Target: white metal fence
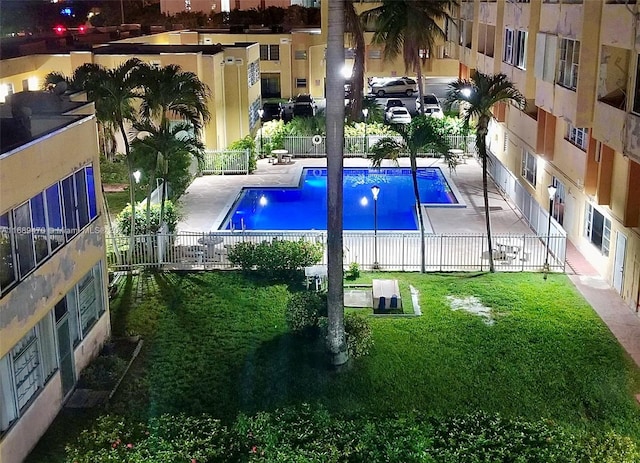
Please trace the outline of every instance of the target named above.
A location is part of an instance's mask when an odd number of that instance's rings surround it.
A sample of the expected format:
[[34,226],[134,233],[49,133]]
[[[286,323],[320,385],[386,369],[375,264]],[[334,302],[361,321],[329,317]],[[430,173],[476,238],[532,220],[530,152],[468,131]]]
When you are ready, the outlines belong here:
[[[108,238],[108,265],[113,270],[121,270],[133,267],[159,267],[163,269],[224,269],[235,268],[228,260],[228,250],[239,242],[248,241],[257,243],[274,239],[301,240],[326,243],[326,232],[225,232],[167,234],[139,236],[135,238],[136,245],[132,256],[128,253],[129,237],[119,236]],[[420,271],[420,236],[419,232],[355,232],[344,232],[344,267],[355,261],[363,269],[372,269],[376,257],[381,269],[392,271]],[[565,259],[565,235],[552,235],[549,240],[550,248],[546,246],[547,236],[530,235],[498,234],[492,236],[494,243],[494,255],[497,271],[541,271],[548,257],[550,271],[563,272]],[[485,271],[489,269],[489,256],[486,235],[476,234],[445,234],[439,235],[425,235],[426,267],[427,271]],[[118,256],[113,249],[120,249],[122,255]],[[326,254],[322,263],[326,263]]]
[[[283,145],[290,155],[300,157],[322,157],[326,156],[326,137],[317,135],[315,136],[288,136],[284,138]],[[365,142],[365,136],[358,136],[344,137],[344,157],[361,157],[365,156],[369,149],[386,136],[378,135],[368,135]],[[472,156],[476,154],[475,143],[475,136],[449,135],[447,137],[449,146],[453,149],[462,149],[465,156]],[[258,136],[257,144],[262,143],[262,146],[271,146],[271,137],[263,137],[261,141]],[[422,152],[417,155],[423,157],[436,157],[441,155],[438,153],[430,152]],[[391,137],[401,142],[401,136]]]
[[202,173],[207,174],[217,174],[221,175],[228,174],[249,174],[249,149],[245,150],[222,150],[220,151],[206,150],[203,162]]

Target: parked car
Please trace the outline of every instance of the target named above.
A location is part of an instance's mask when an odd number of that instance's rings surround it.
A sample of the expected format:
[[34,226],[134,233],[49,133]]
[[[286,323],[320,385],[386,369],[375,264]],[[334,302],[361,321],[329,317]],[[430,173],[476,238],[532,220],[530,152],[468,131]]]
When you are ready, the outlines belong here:
[[386,80],[376,80],[371,82],[370,87],[370,92],[380,97],[382,97],[387,94],[405,94],[408,96],[412,96],[417,90],[417,84],[415,80],[407,77],[401,78],[394,78]]
[[292,100],[292,117],[311,117],[315,116],[316,112],[317,106],[312,96],[308,94],[299,94],[294,98]]
[[280,120],[283,115],[283,107],[281,103],[277,102],[265,102],[262,107],[263,111],[262,121],[267,122],[273,120]]
[[389,99],[388,99],[385,105],[385,112],[389,110],[390,108],[395,107],[405,107],[405,106],[402,100],[395,98],[391,98]]
[[[444,117],[443,111],[441,106],[437,98],[434,94],[424,94],[423,97],[424,110],[424,114],[427,115],[438,118]],[[420,113],[422,105],[419,96],[416,100],[416,110]]]
[[388,123],[393,124],[407,124],[411,122],[411,116],[407,109],[403,107],[391,107],[385,114],[385,119]]

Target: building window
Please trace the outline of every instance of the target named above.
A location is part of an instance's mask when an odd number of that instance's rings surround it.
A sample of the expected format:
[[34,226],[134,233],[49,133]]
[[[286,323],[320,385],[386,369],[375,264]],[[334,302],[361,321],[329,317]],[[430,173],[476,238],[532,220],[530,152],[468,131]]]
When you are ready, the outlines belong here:
[[514,30],[506,28],[505,31],[504,50],[503,61],[510,64],[513,64],[513,56],[514,34]]
[[538,33],[536,40],[536,47],[534,73],[536,78],[548,82],[554,82],[555,74],[558,37],[554,35],[542,33]]
[[260,60],[265,61],[279,61],[280,57],[279,56],[280,49],[278,44],[273,45],[260,45]]
[[515,41],[514,60],[513,64],[522,70],[526,69],[526,52],[527,32],[519,30],[516,32]]
[[611,231],[611,221],[603,216],[601,213],[590,204],[586,204],[585,223],[585,235],[593,245],[599,249],[603,255],[608,256],[609,252]]
[[564,38],[560,42],[560,52],[557,79],[556,83],[571,90],[575,90],[577,86],[580,48],[580,41]]
[[523,156],[522,165],[522,170],[521,175],[534,187],[536,186],[537,168],[537,160],[535,156],[527,151],[525,151]]
[[636,71],[635,86],[635,91],[633,108],[633,112],[640,115],[640,54],[638,54],[637,67]]
[[87,166],[48,188],[12,210],[0,215],[0,292],[4,293],[16,281],[23,278],[68,240],[72,238],[83,228],[96,218],[98,214],[93,167]]
[[294,55],[294,59],[297,60],[306,60],[307,58],[307,51],[305,50],[295,50]]
[[260,81],[260,72],[259,61],[257,60],[250,63],[247,68],[248,77],[248,86],[251,87]]
[[0,431],[6,430],[18,417],[22,415],[43,387],[45,383],[57,369],[57,356],[55,346],[55,334],[52,319],[51,311],[18,342],[7,355],[0,359]]
[[567,130],[566,139],[570,142],[578,147],[586,152],[588,140],[588,128],[577,128],[568,122],[567,126]]
[[296,88],[306,88],[307,86],[307,79],[305,78],[296,78]]

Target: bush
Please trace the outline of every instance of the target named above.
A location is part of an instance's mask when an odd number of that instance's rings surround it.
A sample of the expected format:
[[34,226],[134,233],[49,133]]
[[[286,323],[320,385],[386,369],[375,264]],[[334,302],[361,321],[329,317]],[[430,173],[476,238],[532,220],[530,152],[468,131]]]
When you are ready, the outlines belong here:
[[349,266],[349,267],[345,274],[345,278],[348,280],[356,280],[360,275],[360,268],[358,263],[356,262],[352,262]]
[[257,167],[257,160],[256,145],[255,141],[251,135],[248,135],[243,138],[235,141],[230,144],[227,148],[229,150],[249,150],[249,173],[253,173]]
[[350,356],[355,359],[368,354],[373,345],[372,329],[369,321],[365,316],[354,313],[347,313],[345,316],[345,328],[348,352]]
[[254,269],[265,277],[272,278],[292,278],[298,270],[304,267],[316,264],[322,259],[323,251],[323,245],[319,243],[313,243],[301,240],[297,241],[280,240],[275,238],[270,242],[264,241],[260,243],[244,242],[238,244],[229,249],[228,258],[231,263],[240,267],[246,271]]
[[298,292],[292,294],[287,305],[285,316],[287,324],[290,330],[297,334],[313,335],[317,333],[318,331],[320,317],[326,316],[327,309],[326,294],[313,292]]
[[123,374],[127,366],[127,362],[116,355],[102,355],[94,359],[92,363],[86,368],[82,372],[79,379],[78,387],[81,388],[97,390],[111,390]]
[[[141,203],[136,206],[135,225],[135,234],[140,235],[156,233],[159,229],[160,214],[161,204],[152,204],[150,212],[150,220],[147,224],[146,215],[146,205]],[[179,218],[176,208],[170,200],[165,200],[164,218],[170,232],[174,231],[177,225]],[[117,217],[118,230],[123,234],[129,236],[130,230],[131,204],[128,204],[120,213]]]
[[100,156],[100,167],[101,179],[103,184],[129,184],[129,175],[126,160],[122,157],[118,156],[115,161],[109,161],[104,156]]
[[582,463],[632,463],[640,461],[640,450],[633,440],[628,437],[618,435],[610,431],[601,437],[591,437],[585,440],[582,446],[582,454],[579,460]]

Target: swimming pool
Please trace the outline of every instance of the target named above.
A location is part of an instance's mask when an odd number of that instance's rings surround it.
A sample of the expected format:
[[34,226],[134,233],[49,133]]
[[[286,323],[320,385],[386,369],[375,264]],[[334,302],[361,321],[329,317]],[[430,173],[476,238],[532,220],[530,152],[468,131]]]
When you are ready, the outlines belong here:
[[[326,198],[327,168],[304,168],[299,187],[244,188],[222,223],[220,230],[326,230],[327,202]],[[344,170],[343,180],[344,188],[344,230],[374,230],[374,203],[371,188],[374,184],[380,187],[377,204],[377,220],[378,230],[418,230],[418,225],[411,174],[411,170],[406,168],[360,169],[349,168]],[[462,206],[440,168],[418,168],[418,184],[422,204],[432,206]]]

